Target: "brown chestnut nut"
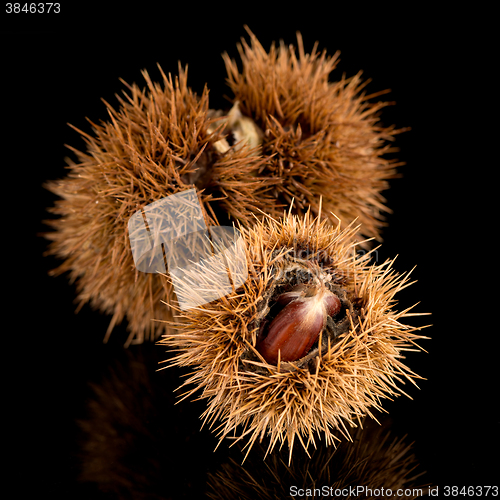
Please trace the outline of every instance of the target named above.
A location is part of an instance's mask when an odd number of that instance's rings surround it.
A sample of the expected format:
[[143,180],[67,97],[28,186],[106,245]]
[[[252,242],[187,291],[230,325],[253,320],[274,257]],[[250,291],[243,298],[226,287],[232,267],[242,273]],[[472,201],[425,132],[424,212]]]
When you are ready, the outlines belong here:
[[340,311],[341,305],[339,298],[324,287],[313,289],[299,286],[283,294],[277,298],[277,302],[286,305],[269,324],[267,336],[257,344],[257,348],[266,361],[272,364],[277,364],[278,358],[282,361],[294,361],[306,355],[317,340],[326,323],[327,316],[334,316]]
[[283,306],[288,304],[295,299],[304,297],[306,295],[312,295],[316,292],[310,285],[300,284],[293,287],[290,291],[283,293],[276,298],[276,302]]

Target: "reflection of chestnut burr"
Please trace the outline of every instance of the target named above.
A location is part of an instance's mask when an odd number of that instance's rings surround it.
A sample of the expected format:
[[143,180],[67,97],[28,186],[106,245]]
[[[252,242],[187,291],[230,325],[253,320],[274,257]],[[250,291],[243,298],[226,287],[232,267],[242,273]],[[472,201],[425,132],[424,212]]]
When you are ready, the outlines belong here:
[[336,446],[326,447],[321,443],[308,454],[298,449],[289,465],[284,450],[276,450],[269,454],[259,442],[242,465],[237,453],[215,471],[208,474],[207,497],[213,500],[262,500],[305,499],[310,500],[327,499],[392,500],[415,500],[428,494],[429,487],[428,478],[420,466],[412,444],[404,437],[399,437],[391,431],[391,421],[381,416],[381,426],[374,421],[364,420],[363,426],[354,431],[352,442],[343,440]]
[[306,355],[317,340],[326,323],[327,316],[333,317],[340,311],[341,305],[339,298],[324,287],[317,287],[305,289],[299,285],[289,292],[284,293],[277,298],[278,303],[284,304],[283,308],[272,321],[267,329],[267,333],[259,343],[257,349],[269,363],[277,364],[278,360],[287,361],[294,361]]

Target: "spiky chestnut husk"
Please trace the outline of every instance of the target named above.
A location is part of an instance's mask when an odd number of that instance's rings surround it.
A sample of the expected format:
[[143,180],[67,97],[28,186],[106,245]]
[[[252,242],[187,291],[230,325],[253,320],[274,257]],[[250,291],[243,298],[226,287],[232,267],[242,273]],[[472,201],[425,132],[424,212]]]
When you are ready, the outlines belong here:
[[161,306],[160,299],[171,295],[171,288],[156,275],[139,272],[135,269],[126,226],[132,214],[141,208],[161,198],[196,187],[207,225],[215,225],[220,217],[232,217],[245,223],[253,219],[252,214],[260,209],[272,211],[274,200],[266,194],[272,184],[271,178],[264,181],[258,174],[263,160],[256,156],[255,148],[243,146],[241,142],[233,147],[228,143],[233,127],[236,138],[240,123],[236,107],[227,117],[209,109],[207,87],[199,97],[187,86],[187,72],[179,67],[179,76],[173,79],[162,72],[163,85],[152,82],[147,72],[142,72],[148,86],[142,89],[135,85],[126,85],[129,92],[118,98],[121,106],[117,110],[107,103],[109,121],[93,125],[92,135],[79,130],[87,145],[86,152],[73,149],[78,161],[69,165],[69,172],[64,179],[47,183],[47,188],[61,198],[50,211],[60,217],[46,222],[54,229],[45,235],[51,241],[48,252],[64,260],[52,274],[69,273],[71,281],[76,283],[79,307],[86,303],[112,316],[106,339],[115,325],[127,318],[130,333],[127,343],[140,343],[145,339],[155,339],[164,329],[167,323],[154,323],[152,319],[170,319],[169,310]]
[[[372,421],[366,421],[362,427],[356,430],[352,442],[344,441],[337,447],[320,447],[309,456],[304,452],[296,453],[290,465],[286,465],[287,459],[282,451],[276,451],[266,457],[264,463],[265,449],[257,444],[243,466],[233,459],[223,464],[219,469],[208,475],[208,487],[207,496],[213,500],[231,499],[246,500],[280,500],[291,497],[291,487],[294,486],[297,492],[302,490],[300,498],[310,499],[327,498],[353,498],[352,488],[357,499],[389,498],[393,498],[394,492],[401,488],[407,494],[400,497],[408,500],[417,498],[427,494],[430,485],[425,483],[417,458],[413,452],[412,447],[405,439],[396,437],[391,433],[390,422],[386,421],[380,426]],[[358,486],[364,489],[356,491]]]
[[[51,211],[61,218],[49,222],[54,230],[46,236],[52,241],[48,251],[65,261],[53,274],[69,273],[70,279],[76,283],[79,308],[86,303],[112,316],[106,339],[115,325],[127,318],[130,335],[126,344],[155,338],[165,330],[167,323],[154,323],[152,319],[169,319],[169,311],[159,305],[160,296],[172,295],[170,288],[164,289],[156,276],[139,273],[134,268],[127,233],[127,222],[135,211],[163,197],[197,187],[207,225],[230,219],[251,223],[251,214],[261,211],[275,216],[294,197],[298,212],[310,204],[317,213],[317,201],[322,195],[325,207],[338,213],[346,223],[358,216],[366,236],[378,236],[381,211],[385,210],[381,193],[394,171],[393,165],[382,157],[388,150],[385,141],[392,138],[394,130],[380,127],[375,116],[384,103],[369,104],[369,96],[359,94],[363,86],[360,77],[328,84],[328,75],[335,67],[336,59],[314,53],[306,55],[299,35],[299,57],[290,49],[271,50],[267,55],[252,34],[252,48],[244,44],[242,74],[238,73],[235,63],[225,56],[229,84],[235,95],[234,107],[227,115],[209,109],[207,88],[199,98],[188,88],[186,73],[182,70],[175,81],[163,74],[163,88],[144,73],[148,88],[128,86],[130,93],[119,99],[121,105],[117,110],[107,103],[110,120],[94,126],[91,134],[79,130],[87,144],[87,151],[74,151],[78,162],[70,163],[67,178],[46,184],[49,189],[62,198]],[[238,147],[239,140],[261,148]]]
[[[278,443],[287,442],[291,454],[296,438],[306,447],[314,441],[316,434],[323,434],[328,445],[338,439],[336,431],[340,430],[347,435],[349,426],[355,426],[360,418],[382,408],[382,399],[405,393],[398,385],[419,377],[402,363],[404,351],[421,349],[415,342],[423,337],[417,333],[422,328],[403,324],[402,319],[416,314],[407,309],[399,312],[394,309],[397,293],[409,284],[409,275],[399,275],[392,269],[392,260],[376,266],[370,263],[370,254],[357,255],[356,229],[352,224],[344,229],[312,217],[309,211],[303,218],[289,214],[277,221],[268,216],[251,228],[241,228],[248,265],[248,278],[243,286],[219,300],[185,311],[178,311],[177,334],[164,336],[160,343],[176,351],[168,366],[191,366],[193,373],[181,387],[188,388],[183,397],[189,397],[200,391],[200,398],[208,400],[208,407],[202,418],[212,427],[219,421],[218,432],[221,442],[224,438],[247,439],[247,449],[268,434],[270,451]],[[298,285],[320,282],[340,299],[343,308],[334,318],[329,318],[313,349],[295,362],[268,363],[257,349],[263,323],[273,322],[278,297]],[[204,287],[210,287],[210,269],[193,269],[193,273],[208,277]]]
[[282,41],[278,47],[273,43],[268,53],[249,29],[250,44],[243,39],[239,47],[241,70],[235,60],[224,54],[228,83],[243,114],[252,118],[263,131],[262,154],[269,158],[261,174],[279,177],[280,183],[272,189],[279,205],[289,206],[293,198],[297,213],[304,212],[310,205],[315,216],[319,214],[319,201],[322,196],[323,214],[335,213],[346,226],[356,218],[362,226],[359,236],[380,238],[384,212],[388,211],[382,191],[388,188],[388,180],[396,174],[397,160],[388,159],[385,154],[392,151],[390,144],[395,134],[401,132],[393,127],[384,127],[379,120],[379,111],[389,103],[371,101],[386,91],[365,95],[364,89],[368,81],[363,81],[360,73],[351,78],[340,77],[338,81],[330,82],[328,77],[336,67],[339,55],[327,56],[325,51],[319,53],[316,44],[310,54],[305,53],[301,34],[297,33],[298,54],[293,46],[286,47]]

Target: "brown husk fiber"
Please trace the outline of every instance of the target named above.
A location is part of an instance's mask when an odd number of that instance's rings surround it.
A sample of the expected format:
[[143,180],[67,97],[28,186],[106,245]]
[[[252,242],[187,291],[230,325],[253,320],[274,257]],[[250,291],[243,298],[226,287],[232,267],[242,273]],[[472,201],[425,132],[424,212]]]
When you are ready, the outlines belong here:
[[[306,448],[320,435],[328,446],[338,440],[338,430],[347,437],[350,427],[357,426],[361,418],[381,409],[383,400],[403,393],[402,385],[419,377],[403,364],[404,351],[421,349],[415,342],[423,337],[419,333],[421,327],[409,326],[402,322],[407,317],[420,314],[404,310],[396,311],[396,295],[409,284],[409,275],[398,275],[392,268],[393,260],[372,265],[369,254],[357,255],[356,228],[352,225],[342,230],[340,221],[334,227],[325,219],[313,218],[309,212],[301,218],[288,213],[280,221],[269,217],[249,228],[240,228],[245,245],[249,276],[244,285],[221,299],[186,311],[177,311],[176,333],[164,336],[160,343],[177,353],[167,362],[171,365],[192,367],[192,373],[182,386],[184,398],[195,396],[207,400],[208,407],[202,418],[218,432],[219,438],[245,439],[249,450],[256,441],[266,438],[269,450],[286,443],[291,453],[297,439]],[[266,306],[273,289],[288,280],[291,286],[304,279],[304,263],[312,274],[321,277],[333,288],[344,290],[343,310],[336,321],[348,324],[340,329],[326,328],[311,352],[296,362],[269,365],[256,350],[260,322],[267,311]],[[210,269],[194,269],[193,274],[207,276],[207,281],[200,288],[210,287]]]

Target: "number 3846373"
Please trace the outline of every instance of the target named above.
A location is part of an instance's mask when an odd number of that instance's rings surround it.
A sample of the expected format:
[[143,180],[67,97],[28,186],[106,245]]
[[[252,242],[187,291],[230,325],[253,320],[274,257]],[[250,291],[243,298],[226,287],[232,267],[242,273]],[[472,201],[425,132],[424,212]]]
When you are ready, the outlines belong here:
[[59,3],[49,3],[41,2],[39,3],[6,3],[6,13],[21,14],[19,13],[33,14],[40,13],[38,14],[47,13],[59,13],[61,8]]

